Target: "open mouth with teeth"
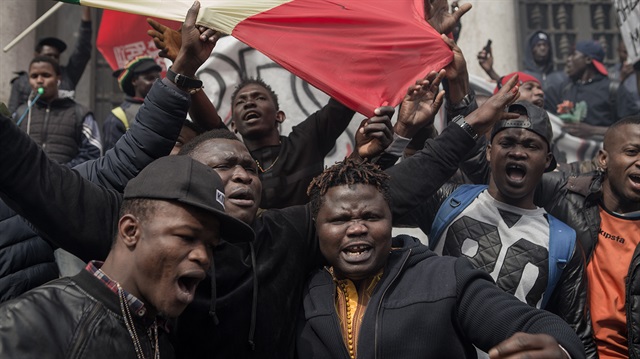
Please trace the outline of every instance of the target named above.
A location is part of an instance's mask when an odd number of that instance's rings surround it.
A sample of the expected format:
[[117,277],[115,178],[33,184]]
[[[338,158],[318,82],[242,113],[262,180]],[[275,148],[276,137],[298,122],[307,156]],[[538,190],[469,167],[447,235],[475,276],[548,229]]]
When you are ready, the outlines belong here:
[[353,263],[362,262],[367,260],[371,257],[373,248],[369,245],[365,244],[355,244],[357,245],[352,245],[345,248],[341,250],[342,257],[346,262]]
[[507,176],[510,180],[519,182],[523,180],[526,175],[526,169],[524,166],[517,164],[510,164],[506,166],[506,172]]
[[640,188],[640,174],[630,174],[629,177],[633,185]]
[[178,295],[178,299],[182,302],[189,304],[192,300],[193,301],[195,293],[197,286],[202,279],[202,276],[195,276],[185,275],[187,276],[182,276],[178,278],[178,289],[179,287]]
[[247,121],[248,121],[259,118],[261,116],[256,112],[249,112],[244,116],[244,120]]

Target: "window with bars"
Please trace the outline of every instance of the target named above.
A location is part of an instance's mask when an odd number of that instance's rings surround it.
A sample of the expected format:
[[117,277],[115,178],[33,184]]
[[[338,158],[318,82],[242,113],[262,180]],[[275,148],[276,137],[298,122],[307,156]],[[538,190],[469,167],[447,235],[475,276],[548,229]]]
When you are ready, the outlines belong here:
[[569,1],[547,0],[519,0],[518,4],[520,19],[520,32],[521,36],[520,51],[527,51],[527,40],[532,33],[539,30],[547,32],[550,37],[555,67],[560,70],[564,68],[567,56],[572,52],[575,41],[591,39],[599,41],[603,46],[606,52],[605,65],[610,66],[618,62],[618,58],[616,50],[620,41],[616,10],[611,0],[579,0]]

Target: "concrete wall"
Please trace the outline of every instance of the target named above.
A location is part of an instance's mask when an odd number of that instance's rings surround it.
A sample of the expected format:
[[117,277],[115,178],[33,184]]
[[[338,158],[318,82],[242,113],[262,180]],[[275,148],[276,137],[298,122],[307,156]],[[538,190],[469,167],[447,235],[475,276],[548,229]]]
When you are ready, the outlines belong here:
[[516,0],[472,0],[459,2],[464,3],[471,3],[473,7],[462,19],[462,29],[458,44],[462,50],[470,73],[489,79],[478,63],[476,56],[486,44],[488,39],[492,39],[492,49],[494,57],[494,68],[498,74],[503,75],[519,69],[520,59],[518,49],[519,27],[517,21],[517,15]]
[[[36,20],[36,9],[37,1],[29,0],[3,0],[2,5],[3,9],[0,21],[0,47],[4,48],[6,45],[31,24]],[[0,102],[8,103],[10,92],[10,80],[15,77],[14,71],[19,70],[26,70],[26,64],[33,56],[33,50],[35,43],[35,33],[33,32],[7,52],[0,51]]]

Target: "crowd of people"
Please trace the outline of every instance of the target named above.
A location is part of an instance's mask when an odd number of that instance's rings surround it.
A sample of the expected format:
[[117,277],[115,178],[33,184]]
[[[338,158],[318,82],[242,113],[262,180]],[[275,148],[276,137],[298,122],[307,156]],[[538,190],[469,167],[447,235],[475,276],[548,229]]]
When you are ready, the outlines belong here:
[[[630,85],[639,70],[622,63],[607,71],[601,44],[579,40],[564,72],[555,71],[548,34],[539,31],[531,35],[525,68],[500,77],[493,68],[493,54],[487,45],[476,58],[497,84],[492,97],[475,97],[462,51],[448,33],[460,33],[460,19],[472,6],[439,0],[425,1],[426,20],[438,31],[454,55],[450,65],[416,80],[397,109],[383,105],[359,125],[352,154],[325,169],[323,160],[354,116],[354,111],[333,99],[283,137],[278,126],[286,117],[272,88],[259,77],[241,81],[231,96],[232,119],[228,129],[203,90],[195,71],[208,59],[221,34],[196,24],[201,4],[193,3],[179,32],[151,20],[149,34],[172,64],[164,78],[152,57],[137,57],[113,74],[126,98],[103,122],[102,132],[90,111],[73,100],[72,92],[89,57],[61,67],[57,58],[67,45],[54,38],[40,40],[28,72],[14,81],[9,114],[0,114],[0,246],[0,324],[0,355],[4,358],[206,358],[639,358],[640,298],[640,103],[636,87]],[[567,121],[566,132],[583,138],[601,138],[603,145],[595,158],[579,163],[562,163],[556,158],[550,114],[560,114],[567,103],[585,110]],[[75,275],[61,277],[54,249],[70,252],[86,263]],[[90,53],[91,19],[84,9],[77,53]],[[392,236],[392,228],[415,227],[427,234],[428,244],[408,235]],[[438,134],[433,121],[441,109],[449,124]]]

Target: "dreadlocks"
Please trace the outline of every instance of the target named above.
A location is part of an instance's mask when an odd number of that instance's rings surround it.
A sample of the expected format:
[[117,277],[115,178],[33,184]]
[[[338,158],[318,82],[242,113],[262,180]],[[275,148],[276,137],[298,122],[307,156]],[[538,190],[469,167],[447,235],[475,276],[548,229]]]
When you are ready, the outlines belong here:
[[319,175],[312,180],[307,190],[310,200],[313,217],[317,218],[319,210],[323,203],[323,197],[330,188],[343,185],[352,186],[358,184],[374,185],[378,191],[382,193],[386,202],[390,205],[391,200],[388,181],[390,177],[376,165],[370,162],[358,159],[346,158],[343,162],[338,162],[332,166],[326,169]]

